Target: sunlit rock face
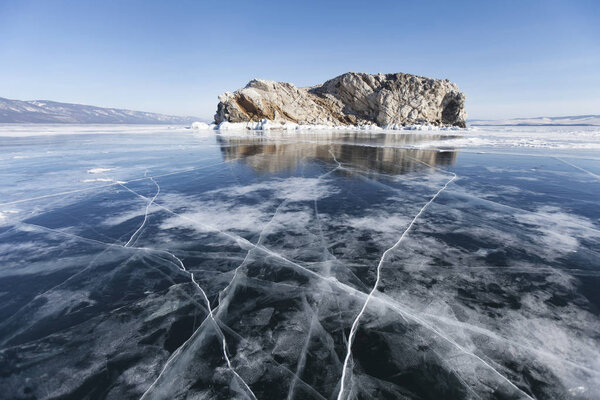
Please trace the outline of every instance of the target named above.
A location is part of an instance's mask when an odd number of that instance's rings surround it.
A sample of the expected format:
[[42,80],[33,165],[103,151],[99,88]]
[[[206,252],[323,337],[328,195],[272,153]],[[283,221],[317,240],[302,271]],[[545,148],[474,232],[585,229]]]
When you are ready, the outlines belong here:
[[226,92],[220,96],[215,122],[254,122],[265,119],[281,123],[291,122],[303,125],[367,125],[390,126],[394,125],[427,124],[465,127],[466,114],[465,107],[465,95],[459,90],[457,85],[447,80],[440,80],[402,73],[382,74],[352,73],[346,73],[314,87],[299,88],[290,83],[277,82],[257,79],[250,81],[247,86],[232,93]]

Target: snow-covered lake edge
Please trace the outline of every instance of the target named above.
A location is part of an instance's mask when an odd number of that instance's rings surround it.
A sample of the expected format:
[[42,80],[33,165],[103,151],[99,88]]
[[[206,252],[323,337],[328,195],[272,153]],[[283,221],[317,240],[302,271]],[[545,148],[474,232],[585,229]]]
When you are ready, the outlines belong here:
[[453,126],[444,126],[442,127],[429,124],[420,124],[408,125],[394,124],[381,127],[376,125],[322,125],[317,124],[313,125],[302,125],[290,122],[288,123],[279,123],[264,119],[257,122],[243,122],[239,123],[225,122],[218,124],[210,124],[203,122],[195,122],[190,126],[195,130],[237,131],[254,130],[259,130],[310,131],[335,130],[348,131],[405,131],[409,130],[430,131],[464,131],[469,128],[461,128]]
[[149,135],[171,133],[174,141],[181,135],[194,134],[192,135],[245,136],[249,135],[284,136],[311,135],[317,137],[327,137],[334,133],[364,135],[366,140],[371,135],[417,135],[422,136],[422,140],[408,141],[401,145],[395,142],[394,146],[423,149],[474,148],[495,147],[537,149],[600,150],[600,127],[592,126],[470,126],[466,128],[448,127],[441,127],[430,125],[395,126],[382,128],[374,125],[360,126],[339,126],[335,127],[319,125],[274,124],[269,121],[256,123],[244,123],[240,124],[224,123],[217,125],[198,122],[191,125],[74,124],[0,124],[0,138],[41,137],[69,135]]

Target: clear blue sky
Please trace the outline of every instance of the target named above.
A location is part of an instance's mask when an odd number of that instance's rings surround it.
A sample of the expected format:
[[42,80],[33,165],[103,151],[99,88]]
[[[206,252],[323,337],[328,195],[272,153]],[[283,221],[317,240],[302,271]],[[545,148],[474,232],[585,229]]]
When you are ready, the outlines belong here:
[[485,0],[467,1],[225,1],[56,1],[0,0],[0,97],[23,99],[45,99],[213,118],[219,93],[242,87],[253,77],[292,82],[299,86],[312,85],[348,71],[369,72],[405,72],[453,80],[467,94],[469,118],[492,118],[600,113],[600,1],[489,1]]

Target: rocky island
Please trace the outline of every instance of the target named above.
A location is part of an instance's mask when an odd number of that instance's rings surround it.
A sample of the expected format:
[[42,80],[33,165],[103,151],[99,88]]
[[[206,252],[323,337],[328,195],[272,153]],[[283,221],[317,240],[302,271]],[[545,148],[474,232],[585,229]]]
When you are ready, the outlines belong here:
[[448,80],[435,79],[402,73],[374,74],[349,72],[313,87],[297,87],[290,83],[253,79],[247,86],[232,93],[227,92],[219,96],[219,102],[215,119],[215,124],[228,123],[243,123],[250,124],[265,121],[285,125],[366,126],[373,125],[386,128],[394,128],[408,125],[423,124],[462,127],[466,127],[465,95],[459,91],[458,86]]

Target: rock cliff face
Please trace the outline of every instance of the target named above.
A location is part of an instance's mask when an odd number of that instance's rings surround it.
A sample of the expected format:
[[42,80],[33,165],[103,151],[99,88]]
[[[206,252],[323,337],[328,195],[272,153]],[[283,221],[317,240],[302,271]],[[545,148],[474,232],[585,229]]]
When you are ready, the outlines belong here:
[[465,95],[459,91],[457,85],[447,80],[440,80],[401,73],[387,74],[346,73],[315,87],[295,87],[293,84],[256,79],[249,82],[247,86],[232,93],[228,92],[220,96],[215,122],[254,122],[265,119],[280,123],[292,122],[302,125],[372,125],[385,126],[419,124],[427,123],[442,126],[452,126],[465,127],[466,114],[465,107]]

